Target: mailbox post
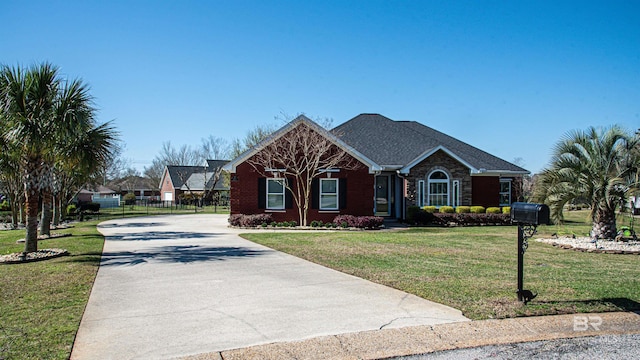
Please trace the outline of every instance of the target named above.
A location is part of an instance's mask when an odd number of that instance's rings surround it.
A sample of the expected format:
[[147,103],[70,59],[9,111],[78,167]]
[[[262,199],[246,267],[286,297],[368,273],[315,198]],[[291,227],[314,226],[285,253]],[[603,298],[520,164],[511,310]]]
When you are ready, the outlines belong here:
[[525,290],[523,284],[523,276],[524,254],[528,247],[528,239],[535,234],[537,226],[543,224],[548,224],[550,212],[547,205],[540,204],[516,202],[512,204],[510,214],[512,223],[518,225],[518,277],[517,290],[518,300],[527,303],[536,296],[529,290]]

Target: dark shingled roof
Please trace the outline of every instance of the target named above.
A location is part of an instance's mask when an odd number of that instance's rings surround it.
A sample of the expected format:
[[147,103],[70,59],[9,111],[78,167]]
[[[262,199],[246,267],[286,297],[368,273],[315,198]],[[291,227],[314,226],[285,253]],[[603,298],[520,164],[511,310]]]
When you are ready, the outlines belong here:
[[442,146],[473,167],[477,170],[484,169],[491,171],[527,172],[527,170],[506,161],[454,138],[415,121],[395,121],[378,114],[361,114],[333,129],[332,132],[343,141],[380,165],[394,167],[404,167],[426,152]]
[[[193,190],[196,186],[202,189],[202,184],[204,180],[205,168],[202,166],[186,166],[168,165],[167,168],[171,179],[173,183],[174,188],[178,189],[182,188],[186,181],[190,181],[191,187]],[[223,166],[230,161],[226,160],[207,160],[207,164],[206,173],[208,186],[210,186],[213,179],[212,174],[214,170],[220,171]],[[222,182],[218,182],[215,187],[215,190],[228,190],[222,184]],[[202,174],[200,177],[196,176],[194,178],[194,174]]]

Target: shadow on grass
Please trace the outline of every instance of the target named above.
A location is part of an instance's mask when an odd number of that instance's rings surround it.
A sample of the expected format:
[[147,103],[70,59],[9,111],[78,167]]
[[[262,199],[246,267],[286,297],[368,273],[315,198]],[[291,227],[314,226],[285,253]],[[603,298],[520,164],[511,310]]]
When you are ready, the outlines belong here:
[[106,252],[102,254],[101,266],[129,266],[141,264],[151,261],[167,263],[190,263],[208,261],[221,261],[258,256],[273,252],[272,250],[258,250],[241,247],[209,247],[194,245],[188,245],[184,246],[169,246],[161,247],[154,251],[118,252]]
[[531,304],[559,305],[560,306],[565,307],[573,305],[578,306],[586,306],[593,307],[602,306],[619,309],[619,311],[623,311],[636,312],[640,311],[640,303],[634,300],[626,298],[604,298],[602,299],[578,300],[573,301],[569,300],[565,301],[532,301]]
[[70,256],[65,257],[62,261],[66,262],[75,263],[92,263],[99,264],[102,254],[101,252],[88,252],[86,253],[70,254]]

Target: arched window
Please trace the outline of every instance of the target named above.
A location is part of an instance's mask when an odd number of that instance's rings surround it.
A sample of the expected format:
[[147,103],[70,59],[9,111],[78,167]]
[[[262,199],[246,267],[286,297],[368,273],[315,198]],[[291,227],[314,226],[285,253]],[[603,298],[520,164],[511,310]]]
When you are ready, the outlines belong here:
[[436,170],[431,173],[428,178],[428,201],[429,205],[438,207],[443,206],[449,205],[449,179],[446,173],[440,170]]

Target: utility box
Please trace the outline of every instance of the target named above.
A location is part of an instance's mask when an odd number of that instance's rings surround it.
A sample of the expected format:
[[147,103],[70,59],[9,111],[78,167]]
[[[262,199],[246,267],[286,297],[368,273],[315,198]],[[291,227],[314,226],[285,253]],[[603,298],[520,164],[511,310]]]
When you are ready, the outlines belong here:
[[518,202],[511,204],[511,210],[510,214],[512,223],[516,224],[531,225],[545,225],[549,224],[550,216],[550,210],[548,206],[544,204]]

